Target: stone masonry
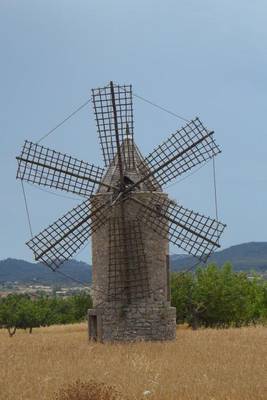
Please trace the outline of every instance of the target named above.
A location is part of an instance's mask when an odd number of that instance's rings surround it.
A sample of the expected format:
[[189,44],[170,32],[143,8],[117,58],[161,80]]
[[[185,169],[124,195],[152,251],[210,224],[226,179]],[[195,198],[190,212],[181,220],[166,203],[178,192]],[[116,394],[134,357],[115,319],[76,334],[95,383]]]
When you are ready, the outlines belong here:
[[[115,252],[120,251],[111,242],[111,234],[110,225],[115,226],[112,232],[116,234],[116,226],[111,222],[119,219],[118,208],[114,207],[111,211],[108,221],[94,232],[92,237],[93,275],[93,298],[94,308],[88,311],[89,339],[105,342],[120,341],[153,340],[174,340],[176,333],[176,309],[170,306],[169,269],[168,240],[163,238],[137,218],[140,211],[140,205],[128,199],[124,202],[125,228],[137,226],[139,232],[137,237],[142,239],[142,247],[133,236],[130,246],[133,253],[129,253],[130,263],[135,266],[136,271],[126,276],[130,284],[130,301],[124,298],[116,297],[125,280],[123,265],[115,271],[110,270],[112,266],[111,259],[117,257],[117,265],[120,264],[118,256],[112,254],[110,249],[115,248]],[[112,194],[102,190],[95,195],[92,201],[95,206],[112,201]],[[142,191],[138,190],[130,195],[144,203],[148,202],[153,194],[144,187]],[[104,179],[114,185],[117,178],[118,172],[113,166],[112,174],[110,169]],[[127,175],[133,182],[140,179],[140,172],[133,170],[131,175],[126,171]],[[135,265],[134,259],[135,253],[139,253],[139,260],[146,260],[140,265]],[[167,196],[157,188],[157,194],[164,198]],[[141,155],[136,151],[136,158]]]

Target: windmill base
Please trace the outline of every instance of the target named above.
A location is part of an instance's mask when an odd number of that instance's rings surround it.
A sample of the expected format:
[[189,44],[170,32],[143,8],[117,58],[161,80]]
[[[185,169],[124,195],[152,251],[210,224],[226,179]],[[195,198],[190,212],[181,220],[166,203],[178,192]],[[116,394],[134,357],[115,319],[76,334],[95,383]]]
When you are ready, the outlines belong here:
[[148,302],[125,305],[110,303],[88,310],[88,324],[89,340],[104,342],[112,342],[116,341],[125,342],[129,342],[142,340],[149,341],[155,341],[174,340],[176,337],[176,309],[170,306],[170,302],[146,303]]

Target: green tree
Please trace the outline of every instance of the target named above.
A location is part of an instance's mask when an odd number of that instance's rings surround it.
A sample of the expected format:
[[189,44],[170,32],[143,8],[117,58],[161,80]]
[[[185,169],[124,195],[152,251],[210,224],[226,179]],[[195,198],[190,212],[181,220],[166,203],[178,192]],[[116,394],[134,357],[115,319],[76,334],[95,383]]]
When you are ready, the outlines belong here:
[[10,295],[5,298],[1,299],[0,308],[0,326],[7,329],[10,336],[11,337],[16,333],[16,329],[17,329],[20,323],[20,319],[19,310],[21,303],[27,298],[23,295],[18,295],[14,294],[16,295]]
[[84,320],[87,314],[87,310],[92,307],[92,300],[91,296],[87,293],[86,294],[85,292],[78,295],[73,296],[69,299],[72,305],[72,311],[75,321],[80,321]]
[[79,322],[85,319],[88,308],[92,307],[92,300],[89,294],[81,293],[81,294],[66,298],[60,298],[54,297],[50,298],[46,297],[41,297],[33,299],[26,295],[18,295],[14,294],[0,300],[0,327],[5,328],[8,330],[10,336],[14,335],[17,329],[29,329],[30,334],[34,327],[47,326],[55,324],[63,324]]
[[205,268],[198,268],[195,274],[189,273],[181,273],[175,274],[172,278],[172,303],[177,309],[177,322],[186,322],[194,328],[199,326],[212,327],[217,327],[240,326],[255,323],[264,318],[266,311],[266,283],[260,277],[256,275],[250,279],[245,273],[237,273],[233,271],[231,266],[228,262],[221,269],[214,264],[210,264]]

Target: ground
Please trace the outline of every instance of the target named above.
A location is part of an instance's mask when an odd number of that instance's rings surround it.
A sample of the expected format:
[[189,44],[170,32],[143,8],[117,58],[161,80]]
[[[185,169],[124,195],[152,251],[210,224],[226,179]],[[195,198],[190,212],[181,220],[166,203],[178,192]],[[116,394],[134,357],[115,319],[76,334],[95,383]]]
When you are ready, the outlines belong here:
[[175,342],[155,343],[142,343],[117,345],[88,344],[85,323],[66,326],[56,326],[48,328],[35,329],[32,335],[21,330],[12,338],[8,337],[6,330],[0,330],[0,400],[52,400],[56,391],[77,379],[84,381],[93,380],[113,385],[125,395],[125,399],[182,400],[250,400],[267,399],[267,328],[262,327],[221,330],[204,329],[193,331],[184,327],[177,329],[177,338]]

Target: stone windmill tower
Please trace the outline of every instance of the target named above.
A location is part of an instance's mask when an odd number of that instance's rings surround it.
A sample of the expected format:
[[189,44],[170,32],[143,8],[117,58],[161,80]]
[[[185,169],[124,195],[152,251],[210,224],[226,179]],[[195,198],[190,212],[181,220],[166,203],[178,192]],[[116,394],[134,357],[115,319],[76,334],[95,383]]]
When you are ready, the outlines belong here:
[[162,191],[164,185],[199,164],[217,155],[220,151],[214,141],[213,134],[205,128],[198,118],[188,122],[184,127],[174,133],[148,156],[143,158],[134,142],[133,131],[132,86],[118,86],[111,82],[107,87],[92,90],[92,97],[100,142],[106,169],[101,168],[36,144],[26,141],[18,161],[17,178],[41,185],[67,191],[86,197],[85,201],[70,211],[36,236],[26,243],[33,250],[36,261],[41,261],[52,269],[57,269],[65,260],[70,259],[81,246],[92,236],[93,270],[93,293],[94,309],[89,310],[89,335],[91,339],[102,341],[159,340],[169,340],[175,337],[176,318],[175,309],[170,306],[168,243],[171,242],[203,262],[219,245],[219,240],[225,225],[215,220],[186,209],[172,200]]

